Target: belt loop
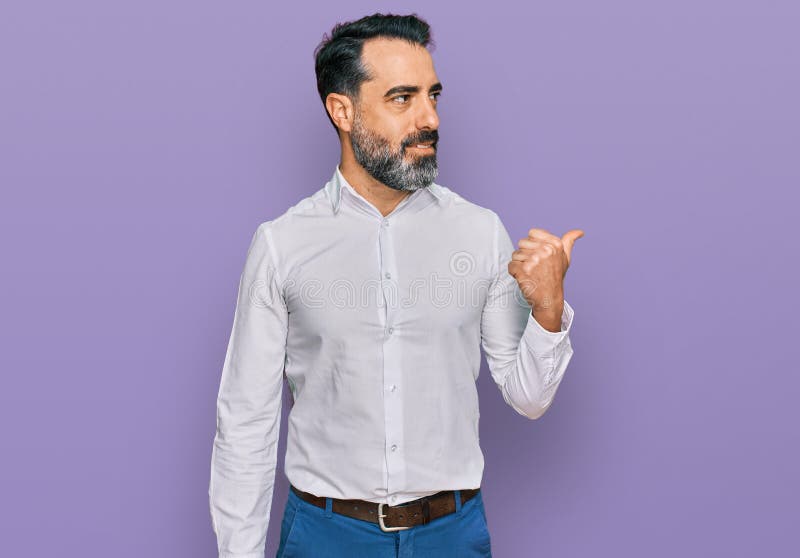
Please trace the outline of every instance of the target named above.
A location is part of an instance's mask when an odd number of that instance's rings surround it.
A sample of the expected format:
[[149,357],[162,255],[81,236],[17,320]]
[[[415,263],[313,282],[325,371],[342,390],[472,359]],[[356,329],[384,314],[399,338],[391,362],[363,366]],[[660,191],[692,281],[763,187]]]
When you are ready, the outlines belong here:
[[329,518],[333,516],[332,509],[332,498],[330,497],[326,497],[325,506],[325,517]]
[[456,513],[460,514],[462,506],[461,494],[461,490],[455,490],[454,493],[455,502],[456,506]]

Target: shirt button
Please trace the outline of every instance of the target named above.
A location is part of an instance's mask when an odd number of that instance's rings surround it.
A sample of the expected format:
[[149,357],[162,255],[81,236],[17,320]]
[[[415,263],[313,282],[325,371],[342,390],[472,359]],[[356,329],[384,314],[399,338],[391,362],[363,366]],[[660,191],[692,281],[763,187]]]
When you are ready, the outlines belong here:
[[393,327],[389,327],[388,329],[388,333],[391,334],[393,333],[394,329]]
[[390,391],[394,392],[396,389],[396,384],[395,386],[394,384],[390,386]]
[[384,219],[382,223],[384,227],[388,227],[389,225],[389,221],[385,219]]
[[388,272],[385,273],[385,278],[388,279],[390,279],[391,278],[391,274]]
[[391,449],[393,452],[396,451],[397,447],[397,445],[393,445],[392,444]]
[[394,503],[397,501],[397,497],[396,496],[392,496],[391,498],[391,502]]

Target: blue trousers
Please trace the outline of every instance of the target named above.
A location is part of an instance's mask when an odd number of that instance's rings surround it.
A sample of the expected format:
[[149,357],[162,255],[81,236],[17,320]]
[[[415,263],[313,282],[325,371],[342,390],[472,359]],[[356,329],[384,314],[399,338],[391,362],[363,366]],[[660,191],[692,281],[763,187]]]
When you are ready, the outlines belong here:
[[331,498],[326,498],[326,509],[320,508],[301,499],[290,489],[281,526],[280,542],[276,558],[491,558],[490,538],[481,491],[462,505],[460,491],[456,491],[456,512],[435,519],[424,525],[418,525],[405,530],[384,533],[378,524],[332,512]]

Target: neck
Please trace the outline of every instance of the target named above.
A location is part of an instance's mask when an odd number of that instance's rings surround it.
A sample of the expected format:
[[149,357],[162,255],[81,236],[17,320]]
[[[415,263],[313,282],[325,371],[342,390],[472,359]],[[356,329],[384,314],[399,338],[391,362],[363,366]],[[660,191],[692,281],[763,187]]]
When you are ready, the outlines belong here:
[[391,188],[373,178],[362,166],[357,163],[351,153],[349,158],[343,153],[339,168],[342,174],[349,184],[363,197],[379,210],[384,217],[392,212],[397,205],[411,193],[411,191],[402,191]]

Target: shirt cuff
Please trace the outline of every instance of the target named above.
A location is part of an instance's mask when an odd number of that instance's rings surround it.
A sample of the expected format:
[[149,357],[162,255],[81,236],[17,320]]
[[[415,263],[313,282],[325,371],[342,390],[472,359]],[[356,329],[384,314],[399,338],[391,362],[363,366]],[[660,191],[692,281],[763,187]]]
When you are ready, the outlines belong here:
[[528,321],[523,336],[524,339],[533,353],[539,355],[552,355],[554,350],[566,343],[573,320],[574,315],[574,311],[565,299],[561,320],[561,331],[557,332],[552,332],[546,329],[536,320],[531,312],[528,313]]

